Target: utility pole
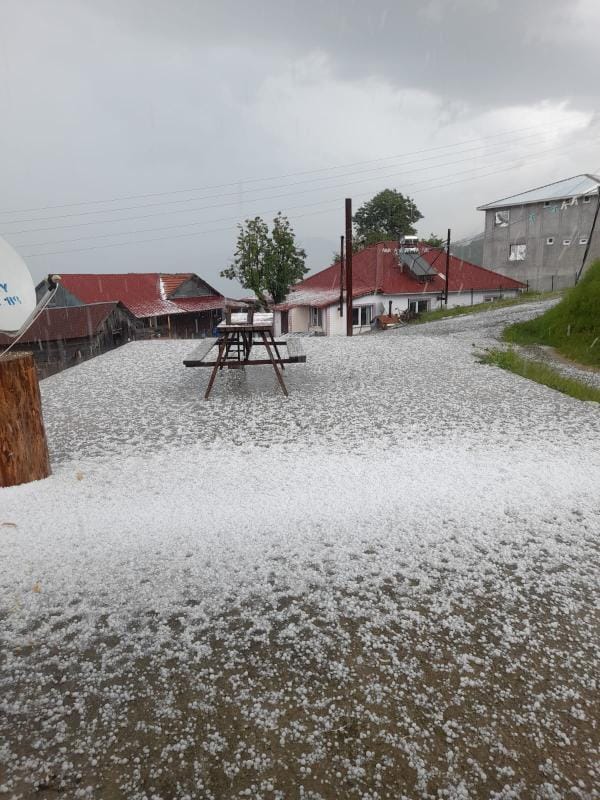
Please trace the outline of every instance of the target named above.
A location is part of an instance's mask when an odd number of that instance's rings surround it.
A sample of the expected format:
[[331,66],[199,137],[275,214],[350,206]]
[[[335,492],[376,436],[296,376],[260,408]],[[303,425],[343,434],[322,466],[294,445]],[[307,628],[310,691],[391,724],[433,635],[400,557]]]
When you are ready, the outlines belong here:
[[353,325],[352,302],[353,298],[352,273],[352,199],[347,197],[345,201],[346,245],[345,281],[346,293],[346,335],[351,337],[353,333]]
[[577,284],[583,271],[590,247],[596,224],[600,209],[600,187],[598,190],[598,199],[596,209],[593,220],[592,225],[588,239],[586,245],[585,250],[580,268],[576,274],[575,280],[575,284]]
[[451,230],[448,228],[447,235],[446,260],[445,289],[445,306],[447,309],[448,301],[449,277],[450,259],[450,252]]
[[339,312],[340,316],[343,316],[344,298],[344,237],[343,234],[340,238],[340,287],[339,308]]

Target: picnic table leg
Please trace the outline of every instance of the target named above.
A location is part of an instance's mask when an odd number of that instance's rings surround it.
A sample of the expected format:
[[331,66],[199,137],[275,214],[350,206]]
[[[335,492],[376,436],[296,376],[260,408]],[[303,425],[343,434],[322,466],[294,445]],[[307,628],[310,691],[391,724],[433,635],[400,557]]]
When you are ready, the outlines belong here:
[[276,342],[273,336],[273,334],[270,334],[271,342],[273,346],[280,366],[283,371],[285,368]]
[[249,358],[252,347],[253,333],[251,332],[243,332],[242,336],[244,344],[244,359],[246,362]]
[[229,357],[230,352],[235,340],[235,335],[231,333],[226,333],[224,339],[225,346],[223,359],[220,368],[222,370],[224,366],[225,362]]
[[262,330],[261,335],[262,339],[274,369],[278,380],[282,390],[285,396],[289,396],[284,380],[276,360],[271,349],[266,333]]
[[205,394],[205,400],[208,400],[215,380],[216,375],[224,360],[224,355],[227,343],[228,335],[226,334],[223,340],[219,342],[219,352],[215,364],[213,368]]

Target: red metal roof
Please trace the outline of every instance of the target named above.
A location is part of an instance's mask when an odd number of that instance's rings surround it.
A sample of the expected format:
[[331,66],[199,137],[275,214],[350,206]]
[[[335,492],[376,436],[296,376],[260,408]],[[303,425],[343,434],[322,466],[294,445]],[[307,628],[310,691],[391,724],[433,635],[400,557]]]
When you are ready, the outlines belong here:
[[[80,306],[54,307],[45,309],[20,340],[19,343],[32,343],[40,341],[51,341],[77,339],[93,336],[117,305],[114,301]],[[0,344],[7,345],[13,341],[10,337],[0,334]]]
[[186,281],[193,277],[193,273],[186,273],[182,274],[160,274],[162,292],[167,299],[171,294],[173,292]]
[[[421,282],[405,267],[400,267],[395,250],[399,244],[394,241],[386,241],[364,249],[353,255],[353,298],[378,292],[384,294],[438,294],[445,289],[446,254],[442,249],[420,246],[421,255],[439,274],[428,282]],[[340,283],[340,267],[339,262],[309,277],[294,287],[284,302],[274,308],[285,310],[298,305],[309,305],[320,308],[338,302]],[[450,259],[449,292],[470,291],[497,291],[503,289],[525,289],[525,284],[451,255]]]
[[[225,299],[220,295],[180,298],[168,300],[166,295],[171,293],[185,281],[193,277],[193,273],[177,274],[151,273],[125,273],[123,274],[62,274],[61,283],[67,291],[84,303],[119,301],[137,318],[141,318],[206,310],[213,307],[222,307]],[[182,300],[196,302],[194,307],[181,305]],[[212,305],[216,300],[220,305]]]
[[186,313],[203,311],[220,309],[224,307],[225,299],[221,296],[209,295],[211,296],[174,298],[171,302],[175,304],[179,310]]

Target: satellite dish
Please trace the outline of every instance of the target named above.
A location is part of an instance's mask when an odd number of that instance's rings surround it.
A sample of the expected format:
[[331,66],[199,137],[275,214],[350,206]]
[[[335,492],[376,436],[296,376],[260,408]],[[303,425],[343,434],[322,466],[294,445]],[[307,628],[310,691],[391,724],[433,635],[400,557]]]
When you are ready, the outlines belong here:
[[28,268],[23,260],[10,244],[0,237],[0,332],[13,333],[20,330],[34,311],[36,307],[36,293],[34,283]]

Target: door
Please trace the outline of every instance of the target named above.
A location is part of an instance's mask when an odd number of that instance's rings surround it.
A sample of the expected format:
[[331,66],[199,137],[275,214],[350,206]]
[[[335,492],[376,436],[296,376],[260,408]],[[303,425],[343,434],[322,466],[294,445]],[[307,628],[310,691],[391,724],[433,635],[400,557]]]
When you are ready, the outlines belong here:
[[288,311],[281,311],[281,335],[289,333]]

